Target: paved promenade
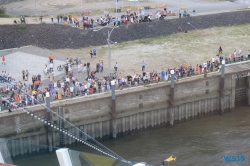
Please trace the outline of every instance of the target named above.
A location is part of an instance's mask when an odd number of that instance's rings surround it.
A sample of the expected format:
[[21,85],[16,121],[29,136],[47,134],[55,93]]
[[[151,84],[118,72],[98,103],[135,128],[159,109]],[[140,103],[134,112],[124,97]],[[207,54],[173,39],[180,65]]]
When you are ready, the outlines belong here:
[[[43,72],[43,70],[46,63],[49,68],[49,63],[48,58],[51,53],[53,54],[55,59],[54,62],[54,68],[56,80],[60,80],[64,75],[65,77],[65,70],[60,71],[57,71],[57,66],[61,65],[66,64],[66,58],[69,58],[70,56],[58,52],[33,46],[25,46],[25,47],[9,49],[4,50],[0,50],[0,57],[5,56],[6,56],[6,65],[4,65],[0,64],[0,68],[1,72],[4,71],[11,73],[12,77],[16,79],[16,81],[22,81],[22,70],[28,70],[29,72],[29,78],[28,82],[31,84],[32,83],[31,79],[32,75],[36,75],[41,74],[41,79],[44,85],[46,86],[50,83],[49,79],[44,77]],[[82,81],[83,80],[87,78],[87,73],[77,73],[77,68],[73,68],[76,74],[76,78],[77,78]],[[103,74],[98,73],[96,74],[97,78],[101,78],[105,75]],[[91,64],[91,70],[95,70],[95,64]],[[104,67],[104,72],[105,74],[106,70]],[[81,62],[84,63],[88,63],[86,62]],[[1,83],[0,86],[1,88]]]
[[[34,0],[26,0],[20,2],[8,4],[4,6],[6,9],[7,13],[15,16],[24,15],[34,16],[29,18],[28,19],[28,23],[31,24],[38,23],[38,16],[44,15],[43,22],[47,23],[51,23],[50,16],[53,13],[55,22],[56,22],[56,14],[62,14],[75,13],[74,16],[77,14],[80,20],[79,12],[84,11],[103,11],[109,8],[114,8],[115,10],[116,5],[114,1],[106,1],[91,3],[87,3],[83,1],[82,5],[80,0],[73,0],[69,2],[65,0],[49,0],[42,2],[37,2],[35,9]],[[187,7],[186,8],[191,15],[194,8],[196,11],[196,15],[202,15],[233,11],[246,8],[250,5],[236,2],[224,1],[210,2],[198,0],[180,0],[176,1],[170,0],[157,0],[142,1],[138,3],[133,1],[128,1],[122,0],[117,4],[117,8],[128,7],[128,6],[137,8],[139,6],[155,6],[155,9],[145,10],[145,14],[154,13],[158,10],[163,10],[163,8],[158,8],[161,4],[165,4],[167,9],[171,8],[176,12],[178,12],[178,7],[183,6]],[[0,18],[0,24],[13,24],[13,20],[18,18],[9,18],[11,19]],[[104,15],[103,13],[101,14],[91,14],[89,18],[94,18],[99,17]],[[173,18],[177,18],[177,16],[168,16],[169,19]],[[116,14],[119,16],[126,13],[124,12]],[[111,12],[110,15],[115,16],[115,12]]]

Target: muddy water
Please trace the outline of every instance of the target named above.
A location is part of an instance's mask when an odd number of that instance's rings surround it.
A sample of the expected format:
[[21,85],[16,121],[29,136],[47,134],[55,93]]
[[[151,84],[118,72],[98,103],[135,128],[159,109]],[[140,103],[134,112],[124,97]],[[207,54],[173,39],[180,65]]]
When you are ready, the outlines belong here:
[[[142,161],[156,166],[160,166],[163,160],[172,155],[172,156],[177,157],[177,160],[169,164],[170,166],[185,165],[190,165],[205,166],[209,165],[213,166],[230,165],[250,165],[250,107],[240,107],[235,109],[233,112],[224,114],[224,116],[216,115],[210,116],[196,120],[177,124],[172,128],[167,127],[138,133],[125,136],[116,140],[102,141],[103,144],[124,158],[131,161]],[[14,164],[22,166],[57,166],[58,164],[55,154],[38,155],[15,160]],[[245,156],[245,162],[224,162],[224,155],[231,156]],[[84,146],[72,147],[72,149],[93,153],[93,150],[90,150]]]

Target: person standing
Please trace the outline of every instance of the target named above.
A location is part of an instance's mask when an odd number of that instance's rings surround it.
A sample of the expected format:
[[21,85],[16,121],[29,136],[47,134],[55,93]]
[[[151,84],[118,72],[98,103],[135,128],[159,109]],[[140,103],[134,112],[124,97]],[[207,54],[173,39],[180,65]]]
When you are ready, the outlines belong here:
[[59,22],[60,16],[58,14],[57,16],[58,24]]
[[41,81],[41,75],[39,73],[37,76],[37,80],[40,81]]
[[48,77],[47,76],[48,70],[47,65],[45,65],[44,70],[44,78]]
[[68,71],[71,72],[71,64],[69,62],[68,67]]
[[77,67],[78,69],[78,74],[81,70],[81,65],[79,63]]
[[23,70],[22,73],[23,81],[25,81],[25,70]]
[[50,63],[53,63],[54,55],[51,53],[49,57],[50,61]]
[[92,59],[93,53],[93,52],[94,51],[90,50],[90,55]]
[[50,63],[50,71],[53,71],[53,63]]
[[193,11],[193,16],[195,16],[196,12],[194,8]]
[[66,65],[65,68],[66,75],[68,75],[68,65]]
[[40,21],[42,24],[42,20],[43,16],[41,14],[40,16]]
[[222,54],[222,47],[220,45],[219,50],[219,54]]
[[54,18],[52,14],[51,15],[51,22],[53,22],[53,18]]
[[179,19],[181,19],[181,10],[179,10]]
[[93,52],[94,56],[98,55],[97,54],[97,51],[94,47]]
[[27,69],[26,72],[26,79],[28,82],[29,73]]
[[166,71],[162,70],[161,75],[161,80],[163,81],[165,77],[165,72]]
[[6,65],[6,60],[5,56],[2,56],[2,64]]
[[103,60],[101,60],[100,65],[100,72],[103,72]]
[[118,69],[118,66],[117,61],[114,67],[116,73]]
[[143,59],[142,66],[142,71],[145,71],[145,66],[146,64]]

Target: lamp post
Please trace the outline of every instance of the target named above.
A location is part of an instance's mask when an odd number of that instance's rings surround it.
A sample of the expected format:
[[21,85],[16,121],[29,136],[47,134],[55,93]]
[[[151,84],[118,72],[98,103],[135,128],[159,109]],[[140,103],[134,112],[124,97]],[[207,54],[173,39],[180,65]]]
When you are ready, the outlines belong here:
[[37,18],[37,2],[38,1],[34,0],[35,8],[35,15]]
[[195,29],[196,31],[196,28],[189,22],[186,23],[190,25]]
[[81,12],[83,12],[83,0],[81,0]]
[[[111,31],[108,31],[108,36],[107,40],[108,44],[108,77],[110,75],[110,71],[111,59],[111,50],[110,46],[112,43],[116,43],[118,42],[114,42],[110,40],[110,37],[113,31],[117,26],[116,25],[114,26],[113,27]],[[95,29],[92,31],[98,31],[104,28],[105,27],[99,29]]]

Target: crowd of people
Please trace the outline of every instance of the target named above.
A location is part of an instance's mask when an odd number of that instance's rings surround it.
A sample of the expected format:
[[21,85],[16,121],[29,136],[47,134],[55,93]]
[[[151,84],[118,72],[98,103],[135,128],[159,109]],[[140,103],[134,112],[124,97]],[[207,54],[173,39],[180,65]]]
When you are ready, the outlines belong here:
[[[58,80],[56,78],[53,74],[54,69],[53,65],[49,70],[45,65],[44,74],[44,78],[50,77],[49,84],[45,85],[41,79],[41,74],[33,75],[31,84],[28,83],[29,75],[28,70],[23,70],[22,75],[23,81],[18,81],[12,77],[10,73],[2,71],[0,78],[1,83],[7,82],[11,83],[0,88],[2,106],[11,109],[29,105],[32,105],[45,102],[45,93],[49,91],[51,100],[61,100],[66,98],[70,98],[78,96],[86,96],[95,93],[99,93],[111,90],[111,81],[115,79],[115,85],[116,89],[121,89],[128,87],[143,85],[154,82],[158,83],[160,81],[169,81],[171,76],[170,71],[174,69],[174,76],[176,80],[197,74],[201,74],[215,71],[224,59],[227,63],[231,63],[245,60],[246,58],[250,59],[250,50],[245,55],[241,50],[235,51],[231,54],[222,56],[222,48],[220,47],[217,55],[210,60],[201,64],[192,65],[184,63],[176,67],[166,69],[166,68],[159,71],[147,69],[144,59],[141,64],[141,73],[134,73],[130,75],[123,75],[118,69],[118,63],[116,62],[114,66],[114,72],[107,75],[100,74],[104,71],[104,65],[102,60],[99,60],[94,69],[90,67],[90,62],[83,63],[77,58],[79,62],[75,70],[65,67],[65,76]],[[66,58],[66,66],[70,67],[74,60]],[[54,57],[51,53],[49,57],[49,63],[53,64]],[[93,50],[90,51],[94,54]]]
[[[166,8],[165,7],[162,11],[158,9],[155,13],[149,12],[146,15],[145,8],[146,7],[142,7],[139,11],[136,11],[132,12],[129,10],[123,14],[118,17],[117,18],[111,15],[106,11],[105,11],[103,16],[92,18],[89,17],[90,12],[82,12],[81,15],[81,19],[75,16],[69,15],[57,15],[56,18],[58,23],[62,22],[60,23],[66,22],[69,24],[74,24],[75,27],[80,27],[80,23],[82,26],[82,28],[86,29],[93,28],[99,26],[105,26],[109,24],[118,25],[126,25],[129,23],[149,22],[153,20],[153,19],[160,20],[164,19],[167,15],[169,12],[169,15],[173,15],[174,11],[175,11],[172,7]],[[182,13],[185,17],[187,14],[187,10],[185,9],[183,10],[179,10],[178,12],[181,17]],[[51,22],[54,22],[54,17],[55,16],[51,15]],[[193,17],[195,14],[195,8],[193,11]]]

